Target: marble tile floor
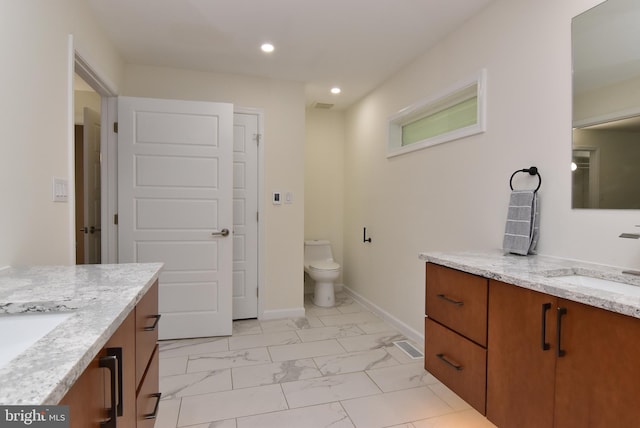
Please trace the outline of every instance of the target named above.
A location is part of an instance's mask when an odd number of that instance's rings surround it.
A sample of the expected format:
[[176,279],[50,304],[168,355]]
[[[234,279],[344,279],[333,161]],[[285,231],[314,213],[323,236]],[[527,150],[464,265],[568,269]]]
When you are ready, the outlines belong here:
[[[190,339],[160,342],[160,388],[163,395],[155,428],[314,428],[318,427],[347,428],[488,428],[494,426],[430,374],[423,369],[423,359],[413,360],[392,342],[405,338],[388,324],[347,295],[339,293],[334,308],[321,308],[313,305],[310,299],[305,300],[306,318],[264,321],[246,320],[234,322],[232,337]],[[421,350],[422,344],[413,344]]]

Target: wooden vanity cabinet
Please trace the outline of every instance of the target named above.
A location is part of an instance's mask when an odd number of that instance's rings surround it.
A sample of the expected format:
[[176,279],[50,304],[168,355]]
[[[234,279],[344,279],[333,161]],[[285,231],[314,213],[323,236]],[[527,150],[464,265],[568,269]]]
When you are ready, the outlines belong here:
[[637,362],[640,349],[640,320],[630,317],[512,285],[491,280],[489,287],[489,316],[487,378],[487,418],[500,427],[608,428],[637,426],[640,414],[637,398],[640,394],[640,366]]
[[[158,285],[157,280],[136,307],[127,317],[98,354],[59,403],[69,406],[70,428],[131,428],[136,427],[153,428],[160,398],[159,391],[158,358],[157,339]],[[100,424],[110,419],[110,411],[113,407],[111,398],[113,392],[116,396],[115,403],[121,406],[117,411],[116,424],[104,425]],[[115,355],[115,382],[112,382],[111,369],[104,366],[114,361],[109,355]]]
[[487,279],[431,263],[427,263],[426,268],[425,364],[424,368],[455,392],[477,410],[484,415],[486,398],[487,316],[488,283]]

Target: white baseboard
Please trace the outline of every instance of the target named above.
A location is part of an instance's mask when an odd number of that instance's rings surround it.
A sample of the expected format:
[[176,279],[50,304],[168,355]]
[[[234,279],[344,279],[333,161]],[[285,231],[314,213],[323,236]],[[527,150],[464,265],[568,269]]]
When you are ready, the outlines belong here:
[[409,339],[419,344],[424,344],[424,334],[412,328],[400,320],[378,306],[358,293],[346,286],[343,286],[343,291],[353,297],[357,301],[377,315],[389,323]]
[[265,310],[259,318],[261,320],[270,320],[288,318],[300,318],[305,317],[305,311],[304,307],[300,308],[283,309],[269,310]]

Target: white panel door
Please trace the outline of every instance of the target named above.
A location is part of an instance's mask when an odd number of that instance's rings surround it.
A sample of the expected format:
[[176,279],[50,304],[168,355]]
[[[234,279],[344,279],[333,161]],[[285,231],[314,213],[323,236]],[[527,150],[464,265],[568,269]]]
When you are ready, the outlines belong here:
[[257,318],[258,266],[258,159],[258,114],[234,113],[234,152],[233,225],[234,230],[233,239],[233,319]]
[[159,339],[230,335],[232,330],[232,236],[229,232],[232,227],[233,139],[233,108],[232,104],[120,97],[118,103],[118,168],[119,262],[164,262],[165,266],[160,276],[159,306],[162,316],[159,326]]

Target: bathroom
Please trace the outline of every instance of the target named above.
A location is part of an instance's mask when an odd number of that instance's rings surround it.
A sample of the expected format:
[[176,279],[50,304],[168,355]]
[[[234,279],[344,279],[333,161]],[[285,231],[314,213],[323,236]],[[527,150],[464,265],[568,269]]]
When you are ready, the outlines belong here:
[[[637,241],[618,239],[620,232],[633,232],[638,220],[635,210],[571,210],[571,145],[571,18],[600,2],[595,0],[550,1],[496,1],[346,111],[305,109],[303,84],[125,64],[87,20],[86,6],[58,10],[48,5],[39,13],[26,15],[33,25],[25,26],[16,21],[3,26],[3,48],[14,64],[2,70],[2,82],[14,81],[1,104],[3,121],[17,126],[4,126],[0,132],[1,141],[24,141],[19,147],[3,145],[0,166],[4,203],[16,208],[0,212],[0,264],[66,264],[71,257],[68,208],[49,202],[50,177],[67,175],[67,131],[65,120],[66,89],[53,87],[47,81],[65,81],[67,70],[67,35],[71,27],[81,47],[95,49],[92,57],[101,71],[112,78],[127,95],[142,96],[221,99],[247,106],[262,105],[268,118],[265,131],[271,150],[265,160],[265,188],[293,191],[295,199],[291,206],[265,206],[265,288],[262,296],[266,310],[295,310],[302,307],[302,244],[305,239],[330,239],[335,258],[343,268],[339,282],[369,300],[418,335],[422,335],[424,266],[416,257],[420,251],[500,248],[508,196],[508,178],[514,169],[537,165],[545,179],[541,192],[541,233],[539,253],[634,268],[640,267],[640,246]],[[386,128],[389,115],[482,68],[487,68],[487,132],[391,159],[386,158]],[[27,125],[34,113],[43,117],[37,128]],[[372,243],[362,242],[363,227],[367,227]],[[25,42],[19,49],[8,44],[17,37]],[[52,25],[51,16],[61,17]],[[276,168],[284,162],[289,168]]]

